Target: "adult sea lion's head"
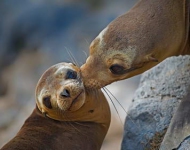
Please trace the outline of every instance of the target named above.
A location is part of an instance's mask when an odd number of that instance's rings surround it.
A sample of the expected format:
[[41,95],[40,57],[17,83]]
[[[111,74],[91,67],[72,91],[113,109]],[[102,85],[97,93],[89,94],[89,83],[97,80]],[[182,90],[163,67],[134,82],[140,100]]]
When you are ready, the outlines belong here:
[[115,81],[124,79],[140,74],[154,66],[166,58],[172,56],[186,53],[188,47],[186,42],[187,42],[189,23],[188,25],[189,19],[188,14],[185,10],[185,4],[180,1],[153,1],[150,0],[146,1],[139,1],[131,10],[112,21],[92,42],[90,46],[90,54],[85,63],[81,68],[82,76],[84,79],[84,85],[89,88],[100,88]]

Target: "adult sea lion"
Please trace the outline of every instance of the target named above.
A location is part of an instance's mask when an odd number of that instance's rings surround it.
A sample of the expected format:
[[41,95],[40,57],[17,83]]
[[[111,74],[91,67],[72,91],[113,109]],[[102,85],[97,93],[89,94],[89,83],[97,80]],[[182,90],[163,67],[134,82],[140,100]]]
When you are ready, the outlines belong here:
[[[189,18],[190,0],[140,0],[133,8],[113,21],[94,39],[90,46],[90,55],[87,59],[85,64],[81,68],[82,76],[84,79],[84,83],[87,88],[97,89],[116,81],[126,79],[144,72],[159,63],[167,57],[188,54],[190,53],[189,46]],[[177,121],[172,121],[170,126],[172,126],[171,130],[168,130],[168,135],[176,135],[174,136],[168,136],[165,138],[165,142],[170,141],[167,147],[176,147],[182,142],[187,135],[190,135],[190,131],[185,129],[185,128],[189,126],[190,119],[186,116],[184,112],[182,114],[182,108],[187,101],[182,101],[180,108],[173,117],[177,119]],[[190,109],[185,109],[189,113],[190,115]],[[184,122],[184,124],[180,124],[175,122]],[[181,132],[186,134],[178,134]]]
[[91,92],[85,90],[82,80],[80,76],[80,72],[79,68],[70,63],[61,63],[55,65],[51,67],[43,74],[38,83],[36,89],[36,101],[37,105],[30,117],[26,120],[24,124],[16,136],[0,150],[62,150],[99,150],[101,146],[109,127],[111,118],[109,105],[103,93],[99,90]]
[[126,13],[117,18],[106,27],[93,41],[90,46],[90,55],[87,59],[85,64],[81,67],[82,75],[84,79],[84,84],[89,88],[99,88],[109,84],[113,82],[131,77],[139,74],[149,69],[168,57],[176,55],[185,54],[189,54],[189,0],[159,0],[155,1],[149,0],[141,0],[130,10]]

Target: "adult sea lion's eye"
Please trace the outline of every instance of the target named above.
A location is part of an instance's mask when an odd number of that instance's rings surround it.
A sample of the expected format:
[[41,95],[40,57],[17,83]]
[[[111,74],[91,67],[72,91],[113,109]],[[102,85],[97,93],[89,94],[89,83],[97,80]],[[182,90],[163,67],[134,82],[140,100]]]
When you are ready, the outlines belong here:
[[66,75],[66,79],[76,79],[77,77],[77,72],[76,72],[72,70],[68,70]]
[[51,96],[47,96],[43,98],[43,103],[47,108],[51,109],[52,107],[51,103],[50,99],[51,101]]
[[117,75],[122,74],[123,74],[125,70],[125,68],[124,67],[117,64],[115,64],[113,65],[109,68],[112,73],[115,74],[119,74]]

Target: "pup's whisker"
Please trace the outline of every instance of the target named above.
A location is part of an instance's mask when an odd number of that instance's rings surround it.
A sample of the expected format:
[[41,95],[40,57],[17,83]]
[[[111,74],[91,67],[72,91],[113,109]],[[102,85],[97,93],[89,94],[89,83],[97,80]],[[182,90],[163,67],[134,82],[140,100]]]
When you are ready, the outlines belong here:
[[64,47],[67,52],[68,56],[69,54],[70,61],[68,58],[69,62],[73,62],[71,63],[76,64],[69,52],[70,51],[66,48],[68,47]]
[[78,67],[79,65],[76,59],[69,49],[65,47],[66,50],[73,63],[77,65]]
[[86,51],[83,50],[82,52],[83,52],[85,56],[85,60],[86,60],[88,56],[86,52]]
[[85,40],[87,44],[88,47],[90,45],[90,43],[85,37]]
[[69,49],[68,49],[70,53],[70,54],[73,58],[75,63],[79,68],[79,65],[76,58],[75,57]]

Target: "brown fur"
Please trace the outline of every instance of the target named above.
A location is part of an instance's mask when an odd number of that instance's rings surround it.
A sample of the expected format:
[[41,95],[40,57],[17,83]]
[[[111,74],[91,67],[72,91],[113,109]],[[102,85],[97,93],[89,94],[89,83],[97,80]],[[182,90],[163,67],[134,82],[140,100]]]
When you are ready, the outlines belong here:
[[[189,54],[189,0],[159,0],[155,1],[149,0],[140,0],[132,9],[125,14],[117,18],[106,27],[95,40],[91,43],[90,50],[90,55],[85,64],[81,67],[82,73],[84,80],[85,86],[89,88],[99,88],[116,81],[128,78],[139,74],[149,69],[159,63],[166,58],[171,56],[183,54]],[[114,64],[118,64],[124,67],[125,71],[125,74],[119,75],[112,74],[109,68]]]
[[99,150],[101,146],[103,140],[107,131],[103,125],[95,122],[74,122],[58,121],[50,119],[41,114],[37,107],[36,107],[30,117],[26,120],[24,124],[16,136],[0,150]]

